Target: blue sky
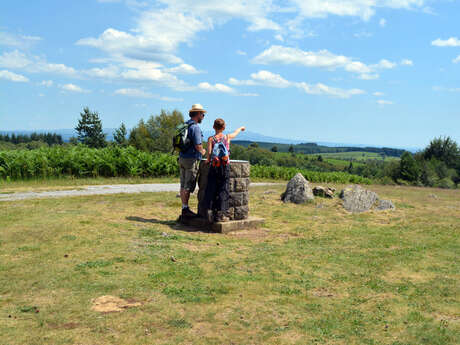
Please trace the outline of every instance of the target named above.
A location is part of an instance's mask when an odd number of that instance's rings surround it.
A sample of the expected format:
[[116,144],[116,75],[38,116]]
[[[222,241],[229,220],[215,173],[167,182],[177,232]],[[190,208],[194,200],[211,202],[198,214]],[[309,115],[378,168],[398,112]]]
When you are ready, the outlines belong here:
[[209,130],[215,117],[223,117],[231,129],[245,124],[250,131],[271,136],[312,141],[322,141],[404,147],[423,147],[434,137],[447,134],[460,143],[460,1],[398,0],[274,0],[224,0],[216,1],[194,0],[85,0],[73,1],[51,0],[0,1],[0,130],[74,128],[83,106],[98,111],[106,128],[118,127],[122,121],[129,127],[161,109],[178,109],[186,113],[193,103],[201,103],[209,111],[203,127]]

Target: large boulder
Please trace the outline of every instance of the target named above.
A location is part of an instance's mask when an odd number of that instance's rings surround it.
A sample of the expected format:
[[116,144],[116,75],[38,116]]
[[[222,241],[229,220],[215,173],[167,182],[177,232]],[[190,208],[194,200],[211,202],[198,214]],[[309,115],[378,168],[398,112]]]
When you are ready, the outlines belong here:
[[300,204],[308,202],[314,200],[313,191],[308,182],[301,173],[298,173],[288,182],[286,190],[282,195],[281,198],[283,202],[290,202]]
[[342,190],[339,197],[343,200],[343,207],[348,211],[354,213],[358,213],[368,211],[374,208],[379,211],[382,210],[395,209],[395,207],[391,201],[387,200],[381,200],[376,193],[365,189],[358,185],[349,186]]

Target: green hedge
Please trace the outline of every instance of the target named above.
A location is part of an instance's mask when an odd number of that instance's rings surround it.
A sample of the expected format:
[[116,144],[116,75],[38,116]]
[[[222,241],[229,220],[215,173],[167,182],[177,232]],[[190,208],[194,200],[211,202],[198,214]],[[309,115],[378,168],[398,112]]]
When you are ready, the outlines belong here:
[[299,172],[310,182],[323,183],[333,182],[334,183],[348,183],[367,184],[371,184],[372,180],[356,175],[349,174],[344,172],[319,172],[306,170],[290,167],[268,166],[255,165],[251,167],[251,177],[258,178],[262,178],[288,180],[290,179]]
[[77,146],[57,146],[32,150],[0,151],[0,178],[16,180],[38,178],[60,177],[64,175],[79,177],[117,177],[121,176],[132,177],[145,177],[178,176],[179,172],[176,157],[168,154],[143,152],[131,147],[124,148],[118,147],[110,147],[99,149],[93,149],[79,145]]
[[[0,179],[8,179],[15,180],[60,177],[64,176],[85,177],[146,177],[179,176],[179,171],[176,156],[162,153],[148,153],[131,147],[123,148],[114,146],[100,149],[92,149],[82,145],[76,146],[61,146],[45,147],[34,150],[22,150],[0,151]],[[301,172],[310,182],[318,182],[353,183],[367,184],[372,183],[370,179],[342,172],[318,172],[288,167],[253,165],[251,169],[251,176],[255,178],[264,178],[286,180],[291,179],[297,172]]]

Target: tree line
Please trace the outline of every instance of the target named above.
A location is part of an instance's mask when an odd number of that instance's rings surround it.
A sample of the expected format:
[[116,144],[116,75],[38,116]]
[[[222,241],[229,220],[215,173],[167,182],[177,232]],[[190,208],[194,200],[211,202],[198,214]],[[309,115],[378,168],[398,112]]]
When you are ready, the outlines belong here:
[[28,143],[36,141],[45,143],[49,145],[62,145],[63,141],[62,136],[55,133],[37,133],[35,132],[30,134],[18,134],[12,133],[11,135],[7,134],[0,134],[0,142],[6,142],[14,144],[19,144]]

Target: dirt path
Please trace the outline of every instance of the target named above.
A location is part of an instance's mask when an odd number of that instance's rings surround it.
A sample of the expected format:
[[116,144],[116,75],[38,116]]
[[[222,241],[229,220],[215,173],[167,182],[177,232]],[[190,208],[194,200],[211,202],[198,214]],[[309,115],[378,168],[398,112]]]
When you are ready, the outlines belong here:
[[[109,194],[130,193],[155,192],[178,192],[180,185],[177,183],[167,183],[163,184],[135,184],[105,185],[81,187],[77,190],[50,191],[40,192],[22,192],[7,194],[0,194],[0,201],[11,201],[41,198],[52,198],[76,196],[101,195]],[[262,186],[277,185],[276,183],[252,183],[251,186]]]

